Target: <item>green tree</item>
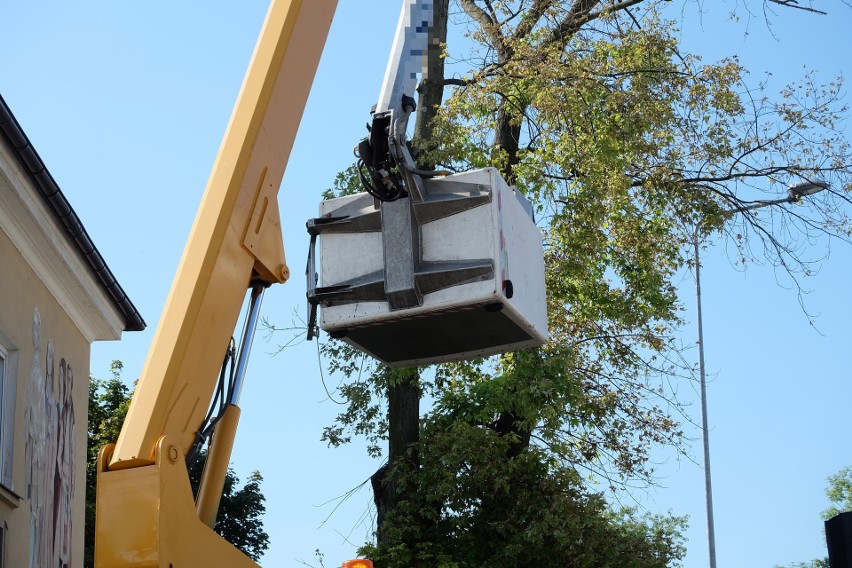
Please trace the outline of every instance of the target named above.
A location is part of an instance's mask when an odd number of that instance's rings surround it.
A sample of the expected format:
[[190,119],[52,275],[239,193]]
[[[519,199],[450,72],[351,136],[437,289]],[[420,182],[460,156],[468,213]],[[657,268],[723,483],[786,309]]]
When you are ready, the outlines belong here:
[[[129,406],[132,394],[121,378],[123,363],[114,360],[110,367],[111,377],[106,380],[90,378],[89,399],[86,487],[86,521],[84,566],[94,567],[95,507],[97,470],[97,455],[101,447],[116,440]],[[254,560],[258,560],[269,547],[269,538],[263,527],[262,517],[265,512],[264,497],[261,491],[262,476],[256,471],[251,474],[247,483],[240,487],[240,482],[233,470],[229,468],[218,515],[214,529],[219,534]],[[206,454],[204,450],[188,469],[193,491],[198,490]]]
[[94,554],[96,502],[97,458],[100,448],[109,443],[113,443],[117,439],[130,402],[131,394],[128,388],[121,379],[122,362],[116,360],[110,366],[111,378],[104,380],[90,378],[89,388],[86,478],[84,563],[86,567],[94,567]]
[[[775,97],[748,85],[747,72],[734,57],[711,64],[681,50],[677,25],[665,16],[672,3],[654,0],[441,0],[434,3],[438,45],[429,52],[429,74],[422,84],[412,146],[419,166],[457,170],[493,165],[534,202],[545,238],[550,343],[543,348],[480,361],[442,365],[428,371],[386,369],[336,341],[323,345],[330,369],[343,377],[339,391],[348,405],[323,435],[332,446],[365,435],[371,455],[380,455],[387,441],[387,461],[372,478],[377,514],[377,548],[371,552],[391,566],[415,565],[426,557],[451,565],[476,566],[490,558],[499,565],[513,565],[525,535],[543,539],[541,565],[561,565],[581,549],[603,553],[581,529],[531,512],[575,508],[592,523],[608,515],[605,508],[581,507],[595,500],[595,490],[655,481],[650,450],[661,443],[681,448],[680,408],[669,384],[693,370],[682,362],[675,336],[681,319],[675,279],[690,264],[693,235],[728,234],[744,259],[765,259],[789,274],[795,284],[808,273],[810,259],[801,256],[800,241],[821,234],[847,239],[851,233],[842,207],[847,206],[852,159],[839,125],[845,112],[839,81],[821,86],[810,74]],[[826,177],[833,187],[796,208],[746,209],[749,204],[773,198],[792,181]],[[654,528],[673,524],[645,523],[644,544],[666,548],[657,565],[677,560],[679,548]],[[619,526],[610,516],[594,533],[605,543]],[[337,178],[337,191],[353,190],[352,170]],[[453,38],[465,33],[471,52],[454,49]],[[617,560],[597,557],[590,565],[624,565],[625,554]],[[537,505],[518,509],[528,486]],[[453,77],[445,76],[444,59],[454,59]],[[425,413],[419,405],[425,394],[435,404]]]
[[585,566],[647,568],[667,566],[679,559],[684,551],[680,534],[685,525],[684,518],[638,516],[631,510],[612,511],[600,495],[585,491],[572,470],[550,466],[546,452],[533,446],[507,461],[513,442],[490,429],[468,424],[444,424],[443,416],[422,425],[418,472],[393,472],[399,494],[419,497],[401,499],[383,521],[384,542],[366,547],[359,552],[375,561],[377,566],[563,566],[568,568]]
[[[256,561],[260,559],[269,546],[269,535],[264,531],[262,518],[265,512],[265,500],[260,487],[263,479],[259,471],[253,471],[244,485],[239,486],[240,481],[233,470],[229,468],[227,473],[221,502],[214,529],[221,536]],[[190,482],[195,494],[200,483],[206,456],[206,450],[201,450],[189,470]]]
[[[788,565],[786,568],[830,568],[830,566],[827,558],[822,559],[815,559],[809,562],[800,562]],[[779,566],[776,568],[783,568],[785,567]]]
[[843,512],[852,511],[852,466],[848,466],[843,468],[837,473],[829,477],[827,486],[825,492],[830,504],[828,508],[822,512],[821,516],[823,520],[827,520]]
[[[848,466],[843,468],[837,473],[828,477],[825,492],[829,502],[829,507],[822,512],[820,516],[825,521],[843,512],[852,511],[852,466]],[[815,559],[809,562],[801,562],[792,564],[785,566],[779,566],[775,568],[829,568],[828,557],[821,559]]]

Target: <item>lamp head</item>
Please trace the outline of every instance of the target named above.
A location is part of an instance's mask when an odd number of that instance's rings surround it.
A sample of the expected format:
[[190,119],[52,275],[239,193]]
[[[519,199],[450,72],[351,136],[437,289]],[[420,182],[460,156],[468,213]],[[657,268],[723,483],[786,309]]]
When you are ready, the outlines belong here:
[[811,180],[805,179],[789,186],[787,193],[789,200],[795,202],[799,201],[803,197],[812,195],[828,188],[829,184],[821,179],[817,179]]

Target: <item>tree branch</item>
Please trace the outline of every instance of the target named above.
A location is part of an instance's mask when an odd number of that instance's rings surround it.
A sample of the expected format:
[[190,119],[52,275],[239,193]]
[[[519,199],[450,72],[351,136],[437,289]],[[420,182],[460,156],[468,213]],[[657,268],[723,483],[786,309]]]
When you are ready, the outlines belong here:
[[506,48],[503,37],[500,32],[499,23],[483,9],[476,4],[475,0],[458,0],[461,6],[471,19],[477,22],[482,30],[487,36],[492,43],[494,47],[498,52],[498,56],[501,61],[505,60],[506,56]]
[[564,19],[557,25],[552,34],[551,39],[552,41],[561,43],[563,45],[584,25],[589,22],[597,19],[604,15],[627,9],[635,5],[640,4],[646,0],[623,0],[595,12],[591,11],[600,3],[600,0],[578,0],[573,6]]
[[827,15],[827,12],[808,7],[798,5],[798,0],[766,0],[769,2],[780,5],[786,7],[797,9],[822,15]]
[[601,0],[577,0],[573,5],[563,20],[555,28],[551,36],[551,40],[560,43],[564,45],[579,29],[582,25],[588,21],[587,18],[592,9],[598,5]]
[[512,35],[513,40],[524,38],[533,30],[544,14],[553,4],[553,0],[534,0],[533,4],[525,14]]
[[456,86],[465,87],[475,83],[476,82],[472,79],[445,78],[443,81],[443,86]]

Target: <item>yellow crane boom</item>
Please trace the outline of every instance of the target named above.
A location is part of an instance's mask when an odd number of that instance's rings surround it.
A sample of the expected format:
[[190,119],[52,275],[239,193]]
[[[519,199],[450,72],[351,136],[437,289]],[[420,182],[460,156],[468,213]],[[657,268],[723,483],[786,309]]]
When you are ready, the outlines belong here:
[[[277,194],[338,0],[273,0],[223,141],[117,444],[104,448],[99,457],[96,540],[96,567],[159,567],[168,568],[257,566],[198,518],[184,460],[214,392],[221,359],[210,353],[226,353],[247,288],[254,282],[264,286],[288,279],[281,234]],[[227,456],[223,464],[208,464],[208,468],[227,468]],[[236,410],[228,422],[236,427]]]

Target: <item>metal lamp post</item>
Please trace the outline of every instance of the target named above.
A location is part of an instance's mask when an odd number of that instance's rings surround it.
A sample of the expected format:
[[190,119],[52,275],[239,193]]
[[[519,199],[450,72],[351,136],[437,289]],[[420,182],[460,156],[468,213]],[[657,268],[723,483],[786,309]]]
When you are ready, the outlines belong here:
[[[710,568],[716,568],[716,558],[715,535],[712,496],[707,403],[702,311],[700,276],[699,237],[700,222],[695,228],[694,237],[695,282],[696,294],[697,338],[699,361],[700,395],[702,423],[707,527]],[[812,195],[828,188],[828,184],[821,180],[805,180],[792,185],[788,188],[787,197],[782,199],[762,201],[728,210],[722,213],[727,214],[752,210],[773,205],[799,202],[804,197]]]

